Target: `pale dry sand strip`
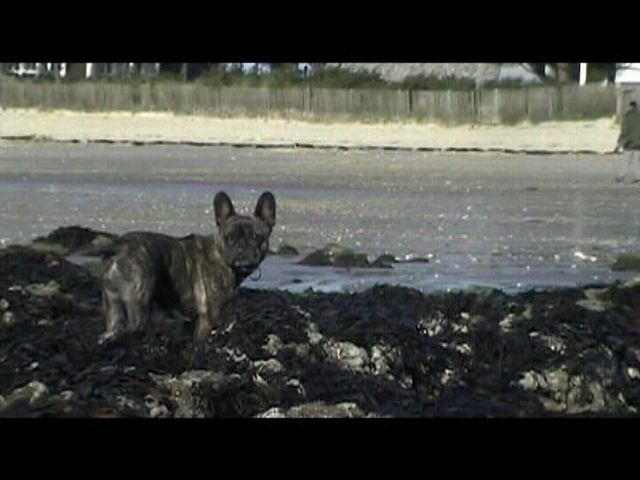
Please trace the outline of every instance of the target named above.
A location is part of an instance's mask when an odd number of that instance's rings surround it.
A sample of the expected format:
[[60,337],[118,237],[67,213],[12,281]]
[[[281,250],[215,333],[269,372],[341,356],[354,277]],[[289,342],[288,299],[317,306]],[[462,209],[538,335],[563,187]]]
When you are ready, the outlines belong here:
[[0,138],[37,138],[58,141],[160,143],[185,143],[211,145],[247,145],[273,147],[301,146],[343,148],[388,148],[438,150],[457,149],[500,151],[563,152],[612,152],[620,129],[613,118],[583,121],[558,121],[535,124],[524,123],[513,126],[497,125],[481,125],[447,126],[417,123],[323,123],[292,121],[277,119],[224,118],[178,115],[156,112],[133,114],[129,112],[87,113],[72,111],[42,111],[34,109],[1,109],[0,114]]

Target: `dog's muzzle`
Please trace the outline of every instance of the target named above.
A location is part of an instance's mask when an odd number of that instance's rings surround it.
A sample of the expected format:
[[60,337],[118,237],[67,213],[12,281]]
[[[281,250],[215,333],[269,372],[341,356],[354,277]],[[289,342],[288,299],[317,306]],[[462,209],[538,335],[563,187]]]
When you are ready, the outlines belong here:
[[253,273],[259,266],[259,264],[249,264],[245,265],[236,265],[232,268],[237,277],[245,278]]

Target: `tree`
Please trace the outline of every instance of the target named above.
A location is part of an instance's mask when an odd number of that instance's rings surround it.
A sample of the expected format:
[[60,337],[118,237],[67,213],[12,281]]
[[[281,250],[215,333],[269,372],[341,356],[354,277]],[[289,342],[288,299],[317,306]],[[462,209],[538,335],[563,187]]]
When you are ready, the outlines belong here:
[[540,76],[545,78],[555,80],[558,84],[567,83],[574,81],[578,81],[579,73],[579,63],[561,63],[522,63],[521,65]]

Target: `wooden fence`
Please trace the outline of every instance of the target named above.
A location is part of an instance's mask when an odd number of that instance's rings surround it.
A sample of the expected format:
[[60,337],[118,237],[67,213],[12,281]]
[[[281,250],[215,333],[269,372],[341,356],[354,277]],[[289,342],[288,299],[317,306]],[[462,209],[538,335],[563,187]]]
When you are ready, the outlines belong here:
[[202,84],[163,82],[138,84],[130,83],[84,82],[70,83],[41,82],[0,77],[0,105],[5,108],[65,109],[91,111],[169,111],[177,113],[207,115],[219,117],[243,116],[250,117],[279,117],[320,121],[343,120],[395,120],[433,122],[450,124],[471,123],[514,123],[523,121],[540,122],[549,120],[594,118],[619,115],[624,105],[620,90],[612,85],[598,85],[550,87],[534,87],[519,89],[482,89],[471,91],[419,91],[372,89],[353,90],[306,88],[286,88],[278,89],[231,87],[208,87]]

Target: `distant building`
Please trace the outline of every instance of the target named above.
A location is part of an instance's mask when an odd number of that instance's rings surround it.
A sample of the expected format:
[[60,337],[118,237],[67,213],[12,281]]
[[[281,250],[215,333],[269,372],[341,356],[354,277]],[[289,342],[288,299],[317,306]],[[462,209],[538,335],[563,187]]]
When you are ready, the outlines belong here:
[[159,72],[159,63],[121,63],[6,63],[0,64],[0,73],[14,76],[22,78],[47,77],[58,78],[72,80],[77,80],[93,78],[109,78],[126,77],[133,73],[137,73],[148,77],[157,75]]
[[57,63],[4,63],[0,65],[0,73],[14,76],[22,78],[30,78],[49,76],[57,78],[63,78],[66,74],[66,69],[65,64]]
[[628,85],[629,86],[640,86],[640,63],[621,63],[617,64],[615,82],[617,85],[622,86]]
[[121,63],[86,63],[77,65],[84,65],[85,73],[84,78],[121,78],[126,77],[132,74],[138,74],[147,77],[153,77],[160,73],[160,63]]
[[383,80],[391,82],[401,82],[410,77],[419,76],[473,80],[477,86],[492,82],[498,82],[508,80],[518,80],[525,84],[533,84],[542,82],[540,76],[529,64],[519,63],[327,63],[326,66],[330,68],[339,68],[354,72],[362,71],[372,73],[377,73]]
[[630,101],[635,100],[640,104],[640,63],[618,63],[616,67],[615,83],[617,88],[617,96],[616,113],[618,118],[621,118]]

